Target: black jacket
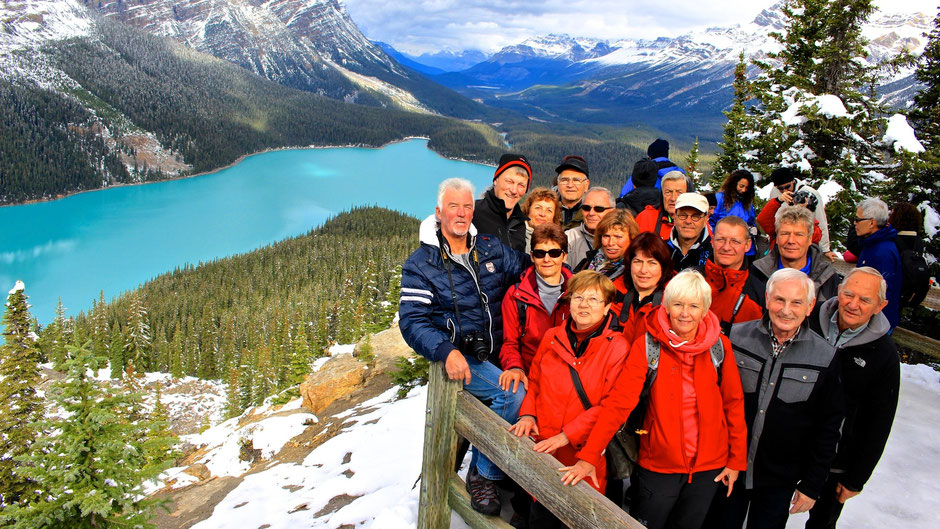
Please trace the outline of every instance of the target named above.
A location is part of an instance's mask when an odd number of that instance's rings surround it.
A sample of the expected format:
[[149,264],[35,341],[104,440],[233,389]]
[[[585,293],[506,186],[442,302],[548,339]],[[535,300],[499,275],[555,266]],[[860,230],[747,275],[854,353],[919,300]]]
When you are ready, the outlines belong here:
[[794,487],[810,498],[818,499],[834,457],[844,415],[844,395],[839,373],[839,365],[834,348],[804,323],[793,342],[776,357],[773,353],[768,316],[762,319],[737,324],[732,327],[730,338],[741,378],[745,402],[745,418],[748,429],[748,466],[742,485],[749,489],[761,487]]
[[506,215],[508,211],[503,200],[495,196],[495,191],[491,188],[484,193],[482,198],[476,200],[472,223],[476,227],[479,234],[487,234],[492,235],[508,246],[520,252],[526,252],[526,223],[528,219],[522,212],[518,204],[515,205],[508,219]]
[[[900,362],[896,346],[889,334],[890,324],[885,316],[880,313],[872,318],[865,330],[837,349],[838,360],[841,365],[842,379],[846,403],[846,416],[836,457],[832,465],[832,473],[839,474],[838,481],[852,491],[860,491],[871,475],[882,454],[894,420],[899,396]],[[838,299],[833,298],[824,303],[818,316],[811,320],[811,328],[828,340],[830,319],[838,307]]]
[[648,206],[660,207],[662,203],[662,190],[654,187],[638,187],[621,197],[617,201],[618,207],[624,208],[630,211],[635,217]]

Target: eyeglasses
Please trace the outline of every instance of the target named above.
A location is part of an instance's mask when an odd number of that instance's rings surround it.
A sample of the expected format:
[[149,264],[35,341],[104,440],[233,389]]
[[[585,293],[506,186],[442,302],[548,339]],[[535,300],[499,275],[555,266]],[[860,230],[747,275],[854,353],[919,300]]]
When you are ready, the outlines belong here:
[[576,184],[580,184],[584,182],[587,178],[571,177],[563,177],[558,179],[558,183],[561,185]]
[[587,205],[586,204],[581,206],[581,211],[588,212],[592,210],[597,213],[602,213],[610,209],[614,209],[611,207],[606,207],[597,205],[593,206]]
[[687,213],[677,213],[676,216],[679,220],[686,220],[690,218],[694,221],[697,222],[701,220],[705,217],[704,213],[689,214]]
[[558,248],[548,250],[540,249],[535,249],[531,250],[531,256],[536,259],[542,259],[546,257],[546,254],[552,258],[557,258],[561,256],[564,252],[562,249]]
[[729,244],[734,247],[740,247],[746,244],[747,241],[730,238],[725,238],[714,238],[713,240],[714,246],[720,247],[726,245],[724,244]]
[[603,303],[603,300],[593,296],[589,297],[585,297],[582,295],[578,294],[571,297],[571,301],[572,305],[577,306],[581,305],[582,303],[586,303],[590,307],[595,308],[599,306]]
[[855,223],[863,222],[868,220],[872,220],[872,217],[862,218],[864,217],[856,217],[854,220]]

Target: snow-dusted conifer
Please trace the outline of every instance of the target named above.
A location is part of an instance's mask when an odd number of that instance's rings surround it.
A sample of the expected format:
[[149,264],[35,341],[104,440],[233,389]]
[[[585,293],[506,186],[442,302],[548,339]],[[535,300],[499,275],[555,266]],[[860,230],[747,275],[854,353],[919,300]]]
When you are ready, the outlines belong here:
[[692,179],[697,188],[706,182],[702,182],[702,173],[697,169],[700,162],[700,156],[699,139],[696,137],[691,149],[686,158],[686,172]]
[[41,494],[25,506],[15,505],[4,510],[0,518],[16,529],[35,529],[53,527],[84,529],[146,527],[154,500],[144,498],[142,486],[145,480],[154,478],[167,466],[171,439],[150,437],[150,425],[148,420],[129,420],[141,406],[141,395],[101,385],[89,374],[102,366],[88,349],[72,348],[65,379],[56,383],[50,391],[56,413],[48,415],[38,428],[54,434],[40,436],[27,456],[20,456],[18,474],[32,480]]
[[19,464],[16,458],[31,451],[36,439],[36,431],[30,428],[31,424],[41,419],[44,411],[42,400],[36,391],[40,378],[39,364],[40,354],[32,333],[24,284],[18,280],[13,289],[9,291],[2,320],[4,342],[0,347],[0,423],[0,509],[32,500],[27,491],[34,488],[27,477],[14,473]]
[[735,170],[748,167],[748,160],[751,142],[751,134],[749,124],[753,119],[749,114],[747,103],[751,99],[749,82],[746,75],[747,71],[747,64],[743,51],[739,56],[739,61],[735,68],[733,86],[734,94],[731,108],[723,113],[729,119],[724,126],[722,140],[719,144],[720,151],[717,156],[712,174],[709,182],[713,189],[719,189],[728,175]]
[[152,336],[147,314],[147,310],[139,292],[131,293],[129,301],[128,318],[126,326],[126,340],[125,365],[129,362],[134,364],[137,368],[143,371],[151,369]]

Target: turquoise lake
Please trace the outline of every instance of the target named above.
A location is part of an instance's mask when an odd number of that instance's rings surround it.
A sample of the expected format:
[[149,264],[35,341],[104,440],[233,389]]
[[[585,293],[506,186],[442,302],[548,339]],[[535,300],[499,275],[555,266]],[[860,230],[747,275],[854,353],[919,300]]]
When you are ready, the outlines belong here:
[[356,205],[378,205],[423,218],[434,212],[437,185],[447,177],[467,178],[480,190],[491,184],[493,167],[445,159],[427,148],[427,140],[409,140],[379,149],[345,148],[285,150],[254,155],[229,168],[196,177],[144,185],[120,187],[79,194],[54,201],[0,208],[0,287],[4,296],[17,280],[24,280],[32,312],[42,324],[52,320],[60,296],[69,316],[90,308],[102,289],[107,300],[175,267],[245,252],[288,237],[303,234],[337,214]]

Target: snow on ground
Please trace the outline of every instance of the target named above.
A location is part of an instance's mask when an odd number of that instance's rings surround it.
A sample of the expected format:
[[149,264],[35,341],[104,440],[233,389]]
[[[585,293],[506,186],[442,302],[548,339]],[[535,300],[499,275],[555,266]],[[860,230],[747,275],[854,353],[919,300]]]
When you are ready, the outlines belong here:
[[[267,526],[272,529],[335,528],[345,524],[366,529],[395,529],[416,527],[418,490],[416,483],[420,471],[426,387],[413,389],[405,399],[394,400],[395,389],[338,416],[350,420],[341,433],[311,452],[301,464],[281,464],[245,477],[242,483],[217,505],[212,516],[193,527],[200,529]],[[940,374],[925,365],[903,365],[902,386],[898,415],[883,458],[862,494],[847,503],[839,525],[856,529],[881,528],[933,529],[940,526],[940,447]],[[324,510],[331,499],[344,495],[351,501],[344,506]],[[791,517],[788,528],[802,527],[806,519],[804,515]],[[452,527],[466,527],[455,514]]]

